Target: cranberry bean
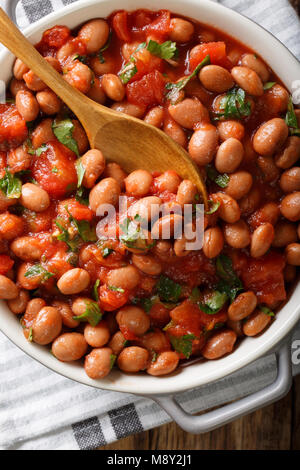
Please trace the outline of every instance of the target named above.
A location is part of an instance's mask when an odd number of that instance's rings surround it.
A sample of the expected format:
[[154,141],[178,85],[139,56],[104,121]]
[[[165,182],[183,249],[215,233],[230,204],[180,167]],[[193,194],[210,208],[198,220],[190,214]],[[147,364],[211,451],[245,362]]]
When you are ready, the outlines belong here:
[[111,107],[111,109],[115,110],[115,111],[124,113],[134,117],[142,119],[145,112],[145,107],[141,105],[138,105],[130,103],[126,101],[121,101],[123,102],[118,102],[114,103]]
[[242,320],[251,314],[255,309],[257,305],[257,298],[255,294],[251,291],[247,291],[239,295],[231,304],[228,309],[228,315],[230,320],[234,321],[238,321]]
[[167,261],[173,257],[174,255],[174,251],[171,242],[164,240],[158,240],[157,243],[154,248],[153,251],[156,256],[163,261]]
[[88,97],[100,104],[105,104],[106,99],[106,95],[102,88],[101,82],[99,78],[95,77],[90,89],[87,94]]
[[261,79],[263,83],[267,82],[269,78],[269,71],[265,63],[259,58],[256,55],[248,53],[250,54],[244,54],[241,60],[241,65],[255,71],[257,74]]
[[87,343],[91,346],[95,348],[101,347],[107,344],[110,338],[110,331],[105,321],[100,321],[97,326],[92,326],[88,324],[85,326],[84,331],[84,337]]
[[280,186],[283,191],[287,193],[289,193],[295,191],[300,191],[300,167],[294,167],[287,170],[283,173],[282,174],[280,180]]
[[50,343],[60,334],[62,327],[62,320],[59,312],[56,308],[52,307],[43,307],[36,316],[34,320],[32,325],[32,329],[33,341],[38,344],[42,345],[46,345]]
[[120,188],[123,190],[125,187],[125,180],[127,176],[127,175],[123,169],[118,164],[114,163],[108,163],[105,168],[103,173],[103,177],[108,178],[112,178],[116,180],[119,184]]
[[242,143],[238,139],[230,138],[223,142],[220,146],[217,152],[215,162],[215,166],[217,170],[221,173],[231,173],[235,171],[239,166],[243,158],[244,152]]
[[225,121],[220,121],[217,126],[217,127],[221,141],[225,141],[230,138],[234,138],[241,141],[244,137],[245,133],[245,129],[243,125],[238,121],[231,120],[227,120]]
[[275,157],[275,163],[279,168],[284,169],[288,169],[294,165],[298,161],[300,157],[300,138],[296,136],[292,136],[287,139],[286,145],[284,149],[279,153]]
[[130,207],[128,213],[130,217],[134,219],[138,214],[142,219],[148,220],[147,221],[151,220],[151,211],[153,216],[159,212],[159,208],[162,202],[160,198],[156,196],[149,196],[141,199],[136,202],[131,206]]
[[276,151],[284,144],[288,136],[288,128],[284,120],[279,118],[274,118],[261,125],[255,134],[253,140],[253,145],[254,149],[258,154],[263,155],[271,156]]
[[119,310],[116,316],[117,322],[122,332],[123,328],[130,331],[133,335],[139,336],[143,335],[150,327],[150,320],[148,315],[141,308],[133,306],[126,306]]
[[16,105],[17,109],[21,115],[27,122],[32,121],[36,119],[39,113],[39,105],[36,99],[33,94],[29,91],[25,90],[19,90],[16,96]]
[[147,373],[153,376],[157,376],[166,375],[171,373],[178,367],[179,357],[177,353],[173,351],[164,351],[159,354],[156,359],[155,362],[151,362],[151,363],[147,369]]
[[234,83],[230,72],[226,69],[217,65],[210,65],[203,67],[199,74],[199,79],[205,88],[210,91],[216,93],[223,93],[227,91],[233,87]]
[[198,99],[187,98],[177,104],[173,105],[169,105],[168,110],[173,119],[180,125],[185,128],[190,129],[194,129],[197,123],[209,120],[209,115],[207,110]]
[[148,351],[153,352],[160,353],[164,351],[169,351],[170,349],[170,343],[166,336],[161,330],[157,329],[154,330],[156,331],[151,331],[142,336],[139,340],[139,341],[143,347],[145,347]]
[[269,223],[265,223],[256,228],[252,235],[251,244],[251,255],[254,259],[264,255],[269,249],[273,241],[274,237],[274,229],[273,225]]
[[160,238],[164,239],[168,239],[174,236],[174,234],[177,239],[181,234],[182,230],[183,218],[180,214],[171,214],[162,217],[155,222],[152,227],[151,233],[151,237],[156,240],[160,239]]
[[217,151],[218,139],[218,134],[217,130],[214,125],[209,124],[205,124],[194,132],[190,140],[188,149],[191,157],[199,166],[204,166],[212,161]]
[[17,273],[17,279],[18,285],[19,285],[23,288],[29,290],[33,290],[38,288],[42,280],[41,275],[34,275],[29,277],[25,276],[28,270],[34,266],[34,264],[30,262],[26,263],[22,263],[19,267]]
[[241,66],[235,66],[231,71],[232,76],[236,83],[249,94],[253,96],[262,96],[264,92],[263,85],[261,80],[258,74],[253,70],[247,67]]
[[184,20],[180,18],[172,18],[170,24],[170,29],[169,36],[171,40],[180,43],[186,43],[190,41],[194,33],[194,27],[192,23],[186,20]]
[[275,227],[275,234],[272,246],[276,248],[283,248],[287,245],[291,243],[293,243],[297,241],[297,230],[295,225],[291,223],[285,222],[279,222]]
[[236,249],[242,249],[246,247],[250,244],[251,240],[250,233],[249,229],[245,221],[241,220],[232,224],[226,224],[224,227],[224,233],[225,239],[228,245]]
[[17,297],[8,301],[7,304],[11,311],[15,314],[21,314],[25,312],[28,303],[30,299],[28,291],[21,289],[19,292]]
[[287,109],[290,97],[289,92],[279,84],[275,84],[272,88],[265,93],[264,101],[270,113],[277,115],[282,113],[286,111]]
[[243,326],[243,331],[246,336],[251,336],[249,337],[255,336],[262,332],[270,323],[272,318],[267,314],[263,312],[260,310],[255,310],[249,317],[245,322]]
[[22,80],[18,80],[15,78],[13,78],[10,83],[9,89],[10,89],[11,94],[15,97],[20,90],[25,90],[29,91],[29,90],[26,86],[25,82]]
[[75,332],[65,333],[56,338],[52,345],[51,349],[53,354],[59,361],[66,362],[70,362],[78,360],[86,354],[88,346],[86,341],[83,335]]
[[22,145],[10,151],[7,155],[7,163],[11,172],[14,173],[26,170],[30,168],[32,160],[32,156],[28,153],[25,150],[23,145]]
[[75,294],[79,293],[87,288],[90,282],[90,277],[89,273],[85,270],[80,268],[74,268],[64,273],[60,278],[57,283],[57,287],[59,288],[60,292],[66,295]]
[[180,178],[176,172],[172,170],[168,170],[163,173],[155,179],[156,184],[160,192],[162,192],[167,191],[175,194],[176,193],[181,182]]
[[61,316],[63,325],[69,328],[75,328],[79,325],[79,321],[73,319],[74,314],[71,308],[68,303],[63,301],[56,300],[52,302],[52,306],[58,310]]
[[22,80],[23,76],[23,75],[29,71],[29,67],[25,64],[19,59],[17,58],[15,61],[13,68],[13,73],[16,79],[18,80]]
[[117,355],[121,354],[120,353],[124,348],[126,344],[126,340],[121,331],[117,331],[112,337],[108,345],[112,350],[113,354]]
[[197,188],[191,181],[187,180],[183,180],[178,187],[176,198],[176,200],[182,207],[186,204],[191,204],[194,202],[196,194],[197,194]]
[[236,201],[230,196],[226,194],[219,192],[212,195],[212,199],[216,202],[220,202],[221,204],[218,210],[218,214],[224,221],[229,223],[233,223],[237,222],[240,218],[240,210],[238,205]]
[[53,115],[59,113],[62,104],[60,100],[55,93],[51,90],[43,90],[45,91],[41,91],[36,94],[36,99],[42,112],[48,115]]
[[163,131],[179,145],[180,145],[185,148],[187,144],[187,137],[185,132],[179,124],[169,116],[168,119],[165,119],[163,127]]
[[19,236],[21,236],[24,230],[24,222],[22,218],[14,215],[7,212],[0,214],[0,237],[5,240],[11,240]]
[[224,239],[223,234],[220,228],[216,226],[208,229],[204,232],[203,249],[204,254],[210,259],[214,258],[218,256],[222,250],[224,245]]
[[126,348],[122,350],[117,360],[118,366],[122,371],[134,373],[146,369],[148,360],[149,358],[149,354],[147,350],[143,348],[136,346],[132,346]]
[[289,265],[296,266],[300,266],[300,244],[298,243],[292,243],[287,246],[285,251],[287,262]]
[[138,197],[144,196],[149,193],[152,183],[153,179],[151,173],[145,170],[135,170],[126,177],[125,182],[126,192],[133,196]]
[[40,239],[29,236],[19,237],[14,239],[10,246],[11,251],[19,258],[25,261],[36,261],[40,259],[44,251],[44,247]]
[[258,165],[261,170],[263,174],[264,180],[267,182],[274,182],[278,180],[280,175],[279,171],[272,157],[265,157],[259,156],[257,160]]
[[118,76],[113,74],[105,74],[102,76],[101,83],[102,87],[107,96],[114,101],[121,101],[124,99],[125,93],[125,88],[123,84]]
[[92,188],[89,195],[89,203],[92,210],[96,213],[98,208],[102,205],[107,204],[111,204],[115,206],[118,204],[119,194],[120,196],[121,191],[119,183],[113,178],[109,177],[101,180],[97,185]]
[[297,222],[300,218],[300,191],[298,191],[288,195],[281,201],[281,205],[280,209],[283,216],[289,220],[293,222]]
[[31,70],[28,71],[28,72],[23,75],[23,78],[27,87],[31,90],[35,92],[38,92],[43,90],[48,86]]
[[132,257],[132,263],[141,271],[146,274],[154,276],[158,275],[161,273],[162,269],[161,263],[155,259],[156,258],[151,255],[147,255],[133,254]]
[[148,124],[152,125],[160,129],[163,125],[164,114],[164,110],[161,106],[157,106],[148,111],[148,112],[144,118],[144,121]]
[[104,62],[103,64],[97,56],[96,57],[92,57],[90,60],[90,65],[93,71],[96,75],[100,76],[104,74],[109,74],[114,72],[115,70],[115,62],[113,57],[106,57]]
[[67,72],[63,77],[70,85],[77,89],[82,93],[87,94],[91,88],[93,78],[93,74],[90,68],[86,65],[79,61],[75,61],[73,65],[72,64],[72,69]]
[[57,58],[50,56],[44,57],[44,59],[59,73],[63,72],[59,61]]
[[228,184],[224,192],[236,200],[240,199],[247,195],[252,187],[253,181],[252,175],[248,172],[244,171],[240,171],[230,174]]
[[104,46],[108,39],[109,33],[109,27],[106,21],[101,19],[96,19],[89,21],[82,26],[78,34],[78,38],[84,42],[86,46],[87,52],[89,54],[96,53]]
[[93,349],[90,354],[86,355],[84,367],[86,374],[92,379],[102,379],[110,373],[111,369],[111,362],[112,350],[107,347],[105,348],[101,348]]
[[109,272],[107,276],[108,285],[121,288],[130,290],[135,288],[138,284],[140,280],[140,276],[138,270],[133,266],[130,265],[125,267],[114,269]]
[[48,118],[40,122],[37,126],[32,133],[32,144],[35,149],[52,140],[56,140],[55,136],[52,129],[52,119]]
[[297,269],[295,266],[287,265],[286,266],[284,270],[284,279],[286,283],[291,283],[295,280],[297,273]]
[[28,209],[35,212],[42,212],[46,210],[50,205],[50,199],[47,192],[36,184],[28,183],[22,185],[22,191],[20,201],[23,206]]
[[243,329],[243,322],[241,321],[233,321],[228,319],[226,323],[226,324],[229,329],[234,331],[238,337],[242,337],[244,336]]
[[231,352],[232,352],[235,343],[237,338],[237,336],[235,332],[231,330],[224,330],[214,334],[207,342],[201,352],[206,359],[213,360],[217,359]]
[[86,188],[92,188],[95,184],[96,181],[100,176],[103,172],[105,167],[105,159],[101,151],[96,149],[91,149],[82,156],[80,160],[82,165],[85,170],[82,182]]
[[44,299],[40,298],[37,298],[30,300],[27,305],[25,315],[26,316],[34,318],[39,312],[42,308],[46,306],[46,303]]
[[253,228],[257,228],[261,223],[270,223],[274,226],[276,224],[278,220],[280,215],[280,211],[277,203],[273,202],[270,202],[265,204],[259,209],[255,212],[253,214],[249,219],[250,224]]
[[89,144],[87,136],[83,128],[79,122],[78,120],[72,120],[72,122],[74,126],[73,133],[73,137],[77,144],[79,153],[81,155],[85,153],[89,147]]

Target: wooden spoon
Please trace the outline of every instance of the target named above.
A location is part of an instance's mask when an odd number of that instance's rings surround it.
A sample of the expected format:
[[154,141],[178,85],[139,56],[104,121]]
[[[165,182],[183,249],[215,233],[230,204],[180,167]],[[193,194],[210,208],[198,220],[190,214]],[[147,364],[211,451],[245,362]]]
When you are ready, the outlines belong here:
[[107,160],[117,162],[127,173],[140,168],[150,171],[159,171],[174,170],[184,179],[189,179],[196,185],[203,197],[204,203],[207,208],[207,193],[196,164],[192,161],[186,151],[160,130],[134,117],[110,109],[95,102],[84,95],[65,81],[62,77],[38,52],[19,30],[0,7],[0,42],[19,58],[60,97],[79,119],[87,134],[91,148],[96,148],[101,150]]

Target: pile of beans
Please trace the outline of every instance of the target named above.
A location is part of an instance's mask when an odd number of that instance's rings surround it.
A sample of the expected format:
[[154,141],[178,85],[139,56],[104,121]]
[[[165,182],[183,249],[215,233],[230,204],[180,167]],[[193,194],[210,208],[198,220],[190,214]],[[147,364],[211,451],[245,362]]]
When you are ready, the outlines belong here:
[[[25,337],[32,342],[50,347],[53,355],[62,362],[84,360],[84,369],[91,379],[102,379],[115,367],[129,373],[144,371],[155,376],[169,374],[190,357],[217,359],[233,351],[241,337],[259,335],[274,319],[276,311],[287,297],[286,288],[295,281],[300,260],[300,110],[294,109],[289,93],[263,60],[239,42],[219,31],[163,10],[159,12],[140,10],[132,13],[117,12],[106,20],[94,19],[72,32],[66,26],[56,26],[45,32],[37,48],[49,63],[73,86],[97,102],[141,119],[165,132],[188,151],[191,158],[196,162],[208,188],[211,209],[204,215],[204,249],[190,252],[186,248],[187,239],[153,240],[166,223],[182,225],[182,216],[173,214],[158,218],[151,229],[146,223],[146,239],[138,238],[140,217],[148,223],[152,206],[182,207],[202,201],[196,187],[189,180],[183,180],[172,169],[161,174],[138,169],[127,175],[118,164],[106,162],[101,150],[89,149],[88,139],[81,125],[64,104],[22,61],[16,59],[9,88],[11,99],[0,108],[0,298],[5,299],[12,313],[20,316]],[[95,212],[101,203],[116,206],[120,223],[135,226],[135,238],[119,236],[98,241],[94,230],[99,220]],[[119,195],[127,197],[128,212],[118,211]],[[192,73],[208,55],[209,63]],[[172,52],[165,58],[161,43]],[[107,234],[116,227],[109,223]]]

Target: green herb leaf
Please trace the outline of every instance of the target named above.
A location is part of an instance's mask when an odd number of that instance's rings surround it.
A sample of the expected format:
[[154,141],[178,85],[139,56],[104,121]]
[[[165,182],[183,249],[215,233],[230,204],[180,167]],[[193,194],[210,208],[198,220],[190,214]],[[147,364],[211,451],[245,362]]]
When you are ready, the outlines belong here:
[[178,353],[182,353],[187,359],[189,358],[192,352],[192,343],[195,338],[195,335],[191,334],[187,334],[180,337],[170,336],[169,338],[171,343],[173,347]]
[[52,124],[52,129],[55,136],[60,142],[72,151],[79,157],[79,152],[77,142],[73,137],[74,125],[71,119],[68,118],[60,121],[58,121],[55,119]]
[[171,104],[175,104],[178,100],[180,91],[185,88],[185,87],[192,78],[196,76],[203,67],[210,64],[210,57],[208,54],[203,60],[202,62],[198,64],[194,71],[188,76],[176,83],[167,83],[165,88],[168,90],[167,95],[166,93],[166,98],[171,101]]
[[250,116],[251,114],[251,106],[250,101],[246,101],[246,95],[244,90],[240,88],[233,88],[232,90],[228,91],[225,97],[221,100],[220,105],[220,109],[225,112],[215,114],[215,119],[220,119],[222,116],[226,119],[230,118],[239,119]]
[[152,54],[162,59],[171,59],[175,56],[176,56],[178,52],[176,47],[176,43],[169,40],[164,42],[165,43],[160,44],[157,42],[150,39],[147,46],[147,50]]
[[196,287],[192,289],[192,292],[189,298],[190,301],[194,303],[198,303],[200,301],[201,297],[201,293],[198,287]]
[[72,238],[71,237],[67,229],[66,230],[58,220],[55,221],[56,226],[60,229],[61,233],[60,234],[55,236],[55,238],[59,241],[65,242],[73,253],[77,253],[79,250],[79,245],[81,240],[79,236],[78,235]]
[[85,312],[81,315],[72,317],[74,320],[82,322],[89,322],[90,325],[95,327],[99,323],[102,318],[102,313],[99,306],[96,302],[89,301],[85,301],[86,308]]
[[39,264],[35,264],[28,269],[24,275],[25,277],[30,278],[37,276],[41,276],[41,281],[42,283],[45,282],[55,275],[53,273],[49,272],[43,267]]
[[216,266],[217,270],[217,274],[221,279],[217,286],[217,290],[222,293],[226,293],[229,299],[234,300],[237,295],[243,288],[243,284],[234,271],[233,268],[231,259],[227,255],[221,254],[217,259]]
[[[153,298],[141,298],[135,297],[131,299],[132,304],[136,305],[140,305],[145,311],[147,313],[149,313],[151,309],[155,302],[151,299]],[[159,297],[155,296],[155,300],[156,299]]]
[[101,64],[105,63],[105,60],[103,56],[103,52],[109,48],[111,42],[112,36],[112,31],[110,31],[108,37],[108,39],[105,45],[99,50],[98,55],[99,60]]
[[115,363],[117,356],[113,354],[111,354],[110,357],[110,369],[112,369]]
[[260,310],[267,315],[271,317],[274,317],[275,315],[276,314],[267,307],[265,306],[259,306],[259,310]]
[[134,248],[139,250],[143,252],[148,249],[155,245],[156,241],[153,242],[153,245],[149,246],[148,242],[145,237],[143,232],[141,229],[141,225],[145,222],[140,216],[136,216],[134,220],[129,219],[131,218],[126,218],[122,224],[120,224],[120,230],[121,234],[119,236],[119,240],[126,246],[130,248]]
[[22,182],[17,176],[10,173],[6,167],[5,171],[5,175],[4,177],[0,179],[0,188],[1,190],[7,198],[14,199],[18,199],[21,195],[22,186]]
[[106,247],[104,249],[103,247],[102,254],[101,252],[103,258],[107,258],[110,254],[114,252],[114,250],[110,248]]
[[178,300],[180,296],[182,291],[182,287],[178,284],[169,278],[165,276],[161,275],[156,285],[156,288],[159,296],[162,301],[168,302],[172,302],[176,303]]
[[158,355],[158,353],[154,351],[151,351],[152,355],[151,361],[152,363],[156,362]]
[[74,225],[83,241],[86,242],[94,242],[98,239],[97,238],[95,230],[95,227],[91,227],[89,223],[88,222],[84,220],[80,221],[74,218],[69,211],[67,206],[65,206],[65,208],[69,216],[69,221]]
[[87,188],[79,187],[75,195],[75,199],[82,204],[88,206],[89,204],[88,191],[85,189]]
[[265,86],[263,87],[265,91],[266,91],[272,88],[276,83],[277,82],[267,82],[263,85]]
[[125,65],[119,74],[121,80],[123,84],[127,84],[130,80],[137,72],[137,68],[135,64],[136,63],[136,59],[134,56],[135,53],[142,49],[146,47],[147,44],[144,42],[140,44],[139,45],[130,57],[128,62]]
[[208,179],[213,182],[214,182],[219,186],[223,188],[227,187],[230,178],[229,178],[228,174],[224,173],[225,174],[220,174],[216,171],[214,167],[210,165],[207,165],[206,167],[206,171]]
[[123,288],[110,285],[108,285],[108,288],[109,290],[121,293],[124,293],[125,292]]
[[86,170],[83,166],[81,160],[82,159],[78,159],[75,163],[76,170],[77,174],[78,181],[77,186],[77,188],[80,188],[82,184],[83,178]]
[[100,284],[100,280],[98,278],[95,282],[95,283],[93,287],[93,296],[94,300],[98,302],[99,298],[98,292],[98,288]]
[[39,157],[42,153],[46,151],[48,147],[46,144],[43,144],[43,145],[36,149],[35,151],[35,155]]
[[56,166],[52,168],[51,172],[55,174],[59,173],[58,172],[58,170]]
[[215,291],[206,300],[204,304],[200,303],[198,304],[200,309],[204,312],[208,314],[215,314],[220,311],[226,302],[228,298],[227,294],[224,292]]
[[73,58],[73,61],[77,60],[84,64],[88,63],[87,62],[87,57],[88,56],[84,55],[75,54]]
[[33,331],[32,326],[29,330],[28,338],[27,338],[29,342],[32,342],[33,340]]
[[205,212],[205,214],[210,215],[214,213],[218,210],[220,206],[220,202],[219,201],[215,202],[211,200],[208,200],[209,206],[210,204],[210,208],[209,210]]
[[297,135],[300,131],[298,128],[298,123],[292,100],[292,97],[290,97],[288,105],[288,109],[286,114],[285,121],[289,128],[291,128],[290,131],[292,131],[293,135]]

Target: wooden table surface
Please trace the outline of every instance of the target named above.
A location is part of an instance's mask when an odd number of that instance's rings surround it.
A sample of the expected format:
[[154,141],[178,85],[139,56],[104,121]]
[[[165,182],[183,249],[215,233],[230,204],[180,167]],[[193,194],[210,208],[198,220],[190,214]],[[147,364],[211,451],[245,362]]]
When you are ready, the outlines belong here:
[[[300,450],[300,375],[294,381],[292,388],[289,394],[280,401],[212,432],[200,435],[195,435],[182,431],[174,422],[155,429],[137,434],[101,448],[109,450],[242,450]],[[289,0],[297,10],[300,17],[300,0]]]

